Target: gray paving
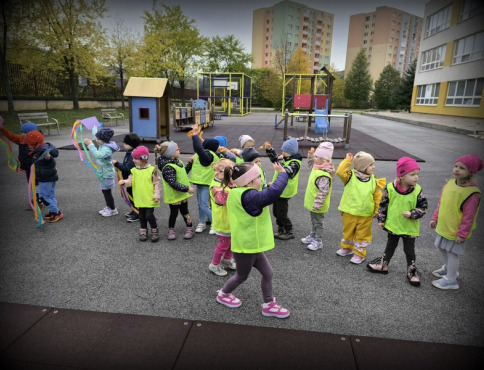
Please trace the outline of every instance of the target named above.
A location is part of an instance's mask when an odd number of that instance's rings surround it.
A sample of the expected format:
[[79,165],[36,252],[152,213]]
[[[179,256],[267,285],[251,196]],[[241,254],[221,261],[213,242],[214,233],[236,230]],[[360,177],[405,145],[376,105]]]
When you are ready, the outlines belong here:
[[[31,212],[24,210],[27,204],[27,189],[25,177],[8,170],[5,159],[0,161],[0,192],[4,206],[0,218],[2,233],[0,253],[0,301],[97,311],[139,314],[260,326],[307,330],[330,333],[479,346],[484,346],[483,293],[484,284],[483,211],[477,219],[478,226],[468,244],[468,250],[461,261],[459,284],[461,288],[455,291],[441,291],[431,285],[431,271],[442,265],[440,254],[433,247],[435,232],[427,227],[435,208],[445,179],[450,177],[454,160],[462,154],[477,153],[484,157],[482,140],[465,135],[355,114],[353,120],[354,127],[424,159],[419,182],[430,203],[429,214],[422,219],[420,237],[417,241],[417,262],[422,274],[422,287],[414,288],[407,283],[405,258],[401,247],[396,251],[387,276],[372,274],[363,266],[350,265],[349,259],[335,255],[341,236],[341,219],[337,207],[344,187],[338,179],[334,185],[331,208],[325,219],[324,250],[310,252],[298,240],[310,231],[310,217],[302,204],[309,171],[305,163],[300,178],[299,193],[290,203],[290,216],[295,226],[296,240],[276,242],[276,248],[267,254],[275,270],[274,291],[278,301],[293,311],[289,319],[283,320],[265,318],[260,313],[260,276],[255,270],[246,282],[234,292],[244,303],[239,309],[231,310],[215,302],[216,290],[222,287],[227,277],[216,277],[207,269],[216,244],[216,237],[204,233],[187,242],[182,239],[184,228],[180,217],[176,227],[178,239],[170,242],[163,238],[157,243],[142,243],[137,240],[138,224],[127,224],[123,215],[128,209],[117,192],[114,197],[121,215],[104,219],[96,212],[104,206],[103,198],[92,172],[80,159],[75,151],[62,150],[58,161],[59,181],[57,187],[57,199],[66,218],[55,224],[47,224],[38,229]],[[274,114],[255,113],[246,117],[222,119],[215,124],[240,124],[249,125],[274,124]],[[369,249],[369,259],[382,255],[387,235],[374,225],[374,243]],[[395,162],[376,162],[376,175],[391,181],[394,177]],[[166,234],[169,207],[162,205],[156,212],[162,235]],[[68,144],[68,133],[65,129],[62,136],[50,135],[47,140],[59,146]],[[198,220],[196,200],[191,198],[188,206],[194,219]],[[272,173],[269,161],[263,157],[263,166],[268,174]],[[116,133],[128,132],[125,124],[114,128]],[[484,173],[480,172],[476,178],[482,185]],[[116,159],[122,159],[123,154],[117,152]],[[265,138],[256,138],[258,146]]]

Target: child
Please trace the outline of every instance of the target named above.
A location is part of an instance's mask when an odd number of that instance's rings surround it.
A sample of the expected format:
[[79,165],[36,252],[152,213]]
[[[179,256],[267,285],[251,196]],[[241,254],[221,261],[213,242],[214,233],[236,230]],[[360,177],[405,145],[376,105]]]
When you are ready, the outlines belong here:
[[428,205],[426,198],[423,196],[421,187],[417,184],[419,177],[420,167],[414,159],[407,157],[403,157],[398,160],[396,168],[397,178],[391,183],[387,184],[383,191],[383,195],[380,204],[377,218],[379,228],[384,229],[388,234],[388,238],[386,247],[383,256],[376,259],[367,264],[367,268],[372,272],[384,274],[388,274],[388,265],[398,245],[399,239],[402,238],[404,251],[407,262],[407,278],[412,286],[420,286],[420,275],[415,264],[416,259],[415,248],[415,240],[419,235],[419,219],[425,215]]
[[[336,172],[337,175],[345,185],[341,201],[338,209],[341,211],[343,223],[343,238],[341,242],[341,247],[336,253],[340,256],[346,256],[354,254],[349,262],[355,264],[360,264],[366,258],[367,248],[371,243],[372,239],[372,222],[373,218],[377,213],[382,195],[381,191],[385,185],[386,181],[384,178],[376,179],[373,173],[375,168],[374,159],[370,154],[360,151],[353,157],[352,153],[347,153],[346,157],[340,164]],[[355,169],[351,170],[352,161]]]
[[216,153],[219,157],[220,158],[227,158],[235,162],[237,158],[235,154],[226,148],[227,142],[227,138],[223,136],[216,136],[215,138],[219,143],[219,147],[217,152]]
[[[123,142],[123,146],[126,151],[126,153],[122,163],[119,162],[113,159],[112,163],[115,167],[121,171],[123,179],[127,179],[131,173],[131,169],[136,166],[135,165],[132,158],[132,151],[140,144],[140,140],[139,136],[135,133],[129,133],[124,137]],[[134,222],[139,221],[139,214],[132,210],[126,214],[127,220],[129,222]],[[128,194],[132,197],[132,187],[128,187],[127,190]]]
[[329,210],[333,180],[335,176],[335,170],[332,164],[332,156],[334,149],[333,143],[325,142],[315,150],[314,155],[310,161],[314,163],[310,174],[305,194],[304,203],[304,207],[310,211],[312,226],[312,232],[306,237],[301,239],[301,243],[308,244],[307,249],[314,251],[323,248],[322,236],[324,215]]
[[155,146],[155,151],[161,155],[157,161],[158,168],[162,174],[163,184],[164,202],[168,204],[170,208],[170,212],[167,239],[172,240],[176,239],[175,226],[178,212],[180,212],[187,227],[184,237],[184,239],[192,239],[194,232],[191,217],[188,210],[188,198],[194,194],[194,190],[190,185],[187,173],[187,169],[184,164],[179,158],[180,152],[177,144],[172,141],[167,141],[159,145]]
[[118,185],[132,186],[134,204],[139,209],[139,220],[140,224],[139,241],[145,241],[148,239],[147,234],[147,225],[149,222],[151,229],[151,241],[156,242],[159,238],[159,233],[155,216],[154,215],[154,208],[160,206],[160,183],[156,168],[148,163],[149,152],[146,146],[138,146],[132,151],[132,156],[135,167],[131,168],[131,173],[127,179],[118,181]]
[[[20,165],[21,170],[25,171],[27,182],[29,182],[31,166],[33,162],[30,154],[30,150],[25,140],[25,135],[29,132],[34,131],[38,131],[35,123],[30,122],[26,122],[21,125],[20,128],[21,135],[17,135],[13,133],[3,126],[4,120],[2,116],[0,116],[0,131],[12,142],[18,145],[18,158]],[[45,200],[41,199],[37,193],[38,205],[42,208],[45,204]],[[26,209],[31,210],[30,206]]]
[[[268,155],[270,160],[274,163],[282,159],[282,164],[289,178],[288,184],[281,196],[273,205],[273,211],[278,227],[278,231],[273,235],[282,240],[294,239],[292,228],[293,229],[292,223],[288,217],[288,201],[297,194],[300,171],[302,160],[302,156],[298,152],[298,143],[296,139],[292,138],[285,141],[282,146],[282,153],[279,157],[269,143],[266,144],[266,152]],[[278,175],[276,171],[272,180],[274,182]]]
[[104,217],[109,217],[119,214],[115,206],[112,191],[115,185],[115,174],[112,160],[113,152],[120,150],[119,146],[113,141],[110,140],[114,134],[113,130],[109,128],[102,128],[96,132],[96,142],[100,148],[96,149],[91,139],[86,138],[84,141],[92,155],[96,158],[98,165],[98,171],[100,175],[100,186],[106,202],[106,207],[98,212]]
[[[202,144],[198,135],[200,128],[198,124],[194,124],[192,127],[193,136],[192,137],[192,141],[195,154],[191,168],[191,173],[190,182],[196,185],[196,191],[199,210],[199,222],[195,230],[196,233],[202,233],[206,228],[206,226],[212,224],[212,213],[209,204],[209,187],[214,177],[214,172],[211,166],[211,164],[220,160],[216,153],[218,151],[219,143],[217,140],[210,138],[205,139]],[[215,230],[211,226],[209,234],[215,235]]]
[[460,257],[464,254],[467,240],[471,237],[472,231],[476,226],[476,222],[481,196],[481,192],[473,176],[483,168],[483,162],[481,158],[474,154],[462,156],[456,160],[453,170],[453,178],[449,180],[443,188],[437,208],[430,223],[431,229],[436,229],[437,235],[435,245],[442,255],[444,264],[441,268],[431,273],[440,279],[433,281],[432,285],[440,289],[459,289],[457,281]]
[[278,163],[272,164],[279,175],[273,185],[263,191],[259,191],[261,185],[260,170],[257,166],[247,163],[241,163],[230,167],[226,167],[222,184],[227,186],[231,181],[237,186],[229,191],[227,205],[232,241],[232,250],[236,263],[236,274],[229,279],[222,289],[218,291],[216,301],[230,308],[236,308],[241,306],[242,302],[236,297],[232,293],[239,285],[246,281],[252,268],[255,267],[262,275],[261,285],[263,296],[262,315],[267,316],[274,316],[278,318],[285,318],[290,315],[290,311],[278,305],[273,294],[272,284],[273,270],[264,252],[274,248],[271,217],[267,206],[275,201],[282,193],[288,181],[288,175],[282,166]]
[[236,266],[232,256],[230,226],[228,218],[226,203],[229,192],[233,185],[231,182],[226,186],[221,185],[224,177],[224,171],[226,167],[233,167],[233,162],[228,159],[221,159],[213,165],[215,177],[210,186],[210,195],[213,221],[213,225],[218,237],[218,243],[214,252],[212,260],[208,269],[218,276],[224,276],[228,273],[223,267],[235,270]]
[[60,220],[64,217],[63,213],[58,209],[56,198],[56,182],[58,181],[58,177],[55,158],[58,156],[58,149],[50,143],[44,143],[44,136],[39,131],[30,131],[25,136],[25,140],[31,151],[32,162],[35,166],[35,171],[36,181],[38,181],[38,189],[40,197],[46,200],[48,204],[49,213],[43,217],[51,223],[54,223]]
[[252,163],[258,165],[261,171],[261,178],[262,180],[261,185],[261,189],[263,189],[267,187],[267,182],[265,172],[262,168],[261,157],[259,153],[252,147],[248,147],[244,149],[243,148],[241,156],[242,155],[243,162],[247,162]]
[[242,157],[242,151],[247,148],[252,148],[255,146],[255,142],[253,138],[251,136],[247,135],[242,135],[239,137],[240,149],[235,148],[230,150],[232,152],[236,155],[236,163],[243,163],[244,161]]

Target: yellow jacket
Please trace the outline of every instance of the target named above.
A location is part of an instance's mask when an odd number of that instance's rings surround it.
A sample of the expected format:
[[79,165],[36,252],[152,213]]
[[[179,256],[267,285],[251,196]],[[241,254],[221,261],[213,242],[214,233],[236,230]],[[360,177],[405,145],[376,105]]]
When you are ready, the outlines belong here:
[[[336,174],[345,185],[346,185],[352,175],[351,166],[352,162],[352,158],[346,157],[340,164],[336,170]],[[375,191],[373,195],[374,206],[374,210],[373,214],[377,214],[379,207],[380,202],[382,198],[382,191],[386,184],[386,178],[376,178],[376,187]]]

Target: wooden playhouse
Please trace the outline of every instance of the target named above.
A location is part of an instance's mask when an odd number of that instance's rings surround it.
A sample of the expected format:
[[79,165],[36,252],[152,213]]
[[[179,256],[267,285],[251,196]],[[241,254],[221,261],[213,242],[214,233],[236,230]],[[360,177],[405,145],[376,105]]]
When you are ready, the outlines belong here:
[[164,136],[169,140],[170,130],[170,116],[171,98],[172,94],[168,79],[163,78],[131,77],[128,82],[123,95],[129,98],[129,107],[130,111],[129,126],[130,132],[134,132],[142,139],[157,140]]

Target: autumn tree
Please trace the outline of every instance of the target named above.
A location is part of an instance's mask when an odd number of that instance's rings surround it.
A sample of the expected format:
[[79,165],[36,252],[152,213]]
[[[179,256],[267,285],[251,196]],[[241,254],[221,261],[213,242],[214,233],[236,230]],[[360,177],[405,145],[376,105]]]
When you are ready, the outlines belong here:
[[260,78],[258,84],[261,92],[261,96],[266,100],[271,102],[274,107],[280,106],[282,102],[282,79],[279,73],[277,73],[274,69],[266,68],[261,69]]
[[401,79],[400,74],[392,65],[387,65],[383,70],[378,78],[375,83],[375,87],[374,94],[373,98],[377,108],[382,109],[394,109],[396,106],[396,95],[401,83]]
[[29,11],[29,24],[23,24],[23,37],[29,43],[31,50],[36,49],[42,53],[45,65],[52,69],[59,69],[65,72],[68,77],[74,109],[79,109],[79,77],[83,76],[92,81],[96,80],[102,73],[99,63],[101,52],[106,45],[105,35],[100,20],[104,15],[106,11],[103,0],[23,0]]
[[144,26],[144,44],[140,54],[145,76],[162,77],[167,78],[172,86],[178,82],[182,91],[182,101],[184,104],[184,93],[186,81],[190,75],[195,73],[195,68],[199,62],[204,53],[204,46],[207,42],[206,38],[201,35],[195,24],[195,19],[190,19],[184,15],[180,6],[178,5],[172,7],[162,4],[160,9],[156,6],[158,1],[154,0],[152,10],[144,12],[145,25]]
[[242,43],[233,35],[229,35],[225,37],[216,36],[211,38],[206,44],[205,59],[206,61],[204,66],[207,71],[216,72],[237,72],[248,73],[248,64],[252,59],[251,55],[245,52]]
[[[106,61],[107,64],[111,70],[115,71],[116,75],[119,76],[120,82],[121,92],[124,92],[124,82],[126,71],[133,67],[134,61],[134,57],[136,53],[136,37],[130,28],[125,25],[123,19],[117,18],[112,29],[110,30],[108,38],[110,46],[107,54]],[[122,96],[122,108],[125,109],[125,102]]]
[[345,78],[345,98],[351,102],[351,106],[355,108],[361,108],[368,104],[368,100],[372,87],[373,82],[368,69],[368,62],[364,50],[360,50],[356,57],[348,74]]

